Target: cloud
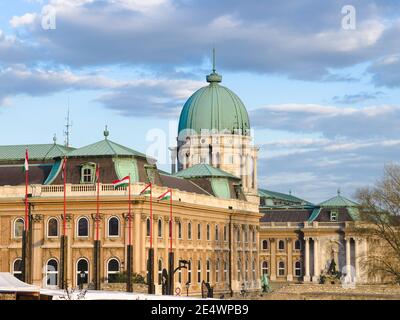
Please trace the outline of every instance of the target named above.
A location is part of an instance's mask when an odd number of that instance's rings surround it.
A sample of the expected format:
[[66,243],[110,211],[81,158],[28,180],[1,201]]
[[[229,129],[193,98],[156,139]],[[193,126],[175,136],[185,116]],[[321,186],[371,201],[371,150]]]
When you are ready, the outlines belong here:
[[323,4],[307,0],[299,0],[289,5],[276,0],[266,2],[226,0],[216,1],[205,0],[200,3],[181,0],[106,0],[102,1],[84,0],[54,0],[49,3],[55,7],[57,15],[57,30],[43,30],[39,22],[26,15],[13,18],[15,26],[32,22],[27,30],[32,42],[42,48],[43,55],[36,61],[53,61],[75,67],[83,67],[116,64],[129,64],[160,68],[168,68],[185,65],[200,65],[209,53],[211,47],[215,45],[219,54],[218,67],[230,70],[260,73],[277,73],[300,79],[336,81],[354,81],[352,76],[339,76],[333,71],[360,63],[374,61],[394,52],[399,48],[397,38],[399,22],[392,13],[400,11],[400,4],[392,1],[354,0],[353,4],[357,10],[357,30],[342,30],[341,25],[341,8],[347,1],[338,0]]
[[27,13],[22,16],[13,16],[11,20],[10,21],[11,26],[15,28],[25,25],[29,25],[33,23],[36,20],[37,16],[35,13]]
[[285,130],[300,133],[320,133],[324,136],[329,138],[338,136],[342,137],[359,138],[384,137],[398,137],[400,134],[400,127],[397,125],[400,120],[400,106],[395,106],[387,105],[363,107],[359,108],[347,107],[339,107],[310,104],[282,104],[278,105],[268,105],[250,111],[250,121],[252,126],[259,129]]
[[38,68],[30,69],[20,65],[14,65],[11,67],[0,69],[0,82],[2,85],[0,88],[0,102],[4,102],[7,98],[17,95],[42,96],[66,90],[93,90],[99,92],[99,97],[95,100],[106,107],[116,110],[122,114],[130,116],[136,116],[177,117],[183,102],[191,93],[200,87],[203,83],[198,81],[183,79],[149,79],[143,78],[128,80],[117,80],[113,79],[93,73],[89,74],[76,74],[69,70],[47,70]]
[[385,86],[391,88],[396,88],[400,87],[400,54],[393,54],[395,55],[390,55],[383,58],[377,61],[371,65],[368,69],[369,72],[373,74],[373,81],[376,85],[381,86]]
[[333,102],[343,104],[355,104],[371,100],[375,100],[380,98],[384,95],[382,91],[376,91],[374,92],[361,92],[354,94],[348,94],[341,96],[335,96],[332,98]]
[[273,141],[262,145],[262,151],[267,155],[274,151],[277,155],[270,156],[261,156],[258,162],[259,180],[260,186],[271,189],[284,192],[293,191],[296,196],[304,197],[308,200],[315,202],[320,202],[334,196],[337,189],[340,188],[345,196],[350,197],[354,196],[355,190],[360,187],[371,184],[382,174],[384,165],[390,159],[400,159],[400,140],[360,140],[354,141],[331,139],[302,139],[294,140]]

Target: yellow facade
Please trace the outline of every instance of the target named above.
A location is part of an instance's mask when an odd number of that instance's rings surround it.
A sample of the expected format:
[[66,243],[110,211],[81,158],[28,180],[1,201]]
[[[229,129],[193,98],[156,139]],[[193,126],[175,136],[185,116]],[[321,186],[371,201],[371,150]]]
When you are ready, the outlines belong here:
[[[230,292],[230,286],[235,293],[244,287],[248,290],[256,290],[260,287],[258,266],[259,224],[260,215],[258,211],[258,205],[238,200],[226,200],[208,196],[173,190],[173,250],[175,257],[175,268],[180,259],[191,261],[191,281],[189,293],[197,294],[201,292],[200,282],[209,280],[215,294]],[[48,279],[46,268],[49,260],[54,259],[59,263],[60,255],[60,239],[62,224],[63,202],[63,186],[54,185],[48,186],[35,185],[30,187],[32,196],[29,200],[31,206],[32,224],[32,283],[46,287]],[[85,259],[89,265],[88,278],[91,283],[93,275],[93,262],[96,204],[95,187],[87,185],[67,185],[68,285],[76,287],[78,279],[77,264],[80,259]],[[128,199],[126,190],[113,190],[112,185],[104,185],[100,186],[100,204],[101,276],[102,281],[106,282],[108,277],[108,261],[115,258],[119,263],[120,272],[126,269],[126,246],[128,242]],[[16,234],[16,221],[24,217],[24,187],[2,186],[0,192],[0,271],[14,273],[14,262],[22,257],[22,238]],[[132,212],[133,272],[146,275],[147,251],[150,245],[150,238],[147,234],[147,221],[150,215],[150,202],[148,196],[132,196]],[[155,253],[154,264],[154,277],[156,285],[156,292],[161,293],[159,282],[159,262],[162,268],[167,268],[169,245],[169,224],[170,208],[169,201],[158,201],[153,198],[153,245]],[[182,293],[186,292],[185,285],[188,280],[188,270],[182,269],[181,275],[175,273],[175,288],[180,288]],[[89,236],[78,236],[78,220],[85,217],[89,223]],[[118,235],[110,236],[109,225],[112,216],[118,219]],[[58,231],[56,236],[49,236],[49,220],[57,219]],[[144,185],[136,184],[132,186],[132,195],[138,194]],[[160,194],[166,190],[155,186],[153,190],[153,197]],[[202,229],[198,239],[198,225]],[[232,282],[228,283],[230,271]],[[191,227],[191,238],[188,234]],[[229,261],[229,250],[232,254]],[[239,231],[240,238],[236,239]]]

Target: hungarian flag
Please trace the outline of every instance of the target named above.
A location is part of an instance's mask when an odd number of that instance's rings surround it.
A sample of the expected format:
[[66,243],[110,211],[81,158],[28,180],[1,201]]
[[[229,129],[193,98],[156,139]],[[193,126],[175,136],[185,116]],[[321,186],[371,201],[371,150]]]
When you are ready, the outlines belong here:
[[140,193],[140,195],[146,195],[151,193],[151,183],[147,185]]
[[168,191],[167,191],[158,197],[158,200],[167,200],[171,199],[171,191],[169,188]]
[[25,160],[23,168],[24,173],[25,172],[29,171],[29,160],[28,153],[28,149],[26,149]]
[[101,166],[97,165],[96,168],[96,174],[95,183],[99,182],[99,167]]
[[65,169],[66,171],[66,164],[67,160],[68,159],[64,158],[62,166],[62,169],[61,176],[64,181]]
[[129,185],[130,181],[130,177],[128,176],[124,177],[124,178],[120,180],[116,180],[112,182],[113,185],[115,189],[122,187],[125,187]]

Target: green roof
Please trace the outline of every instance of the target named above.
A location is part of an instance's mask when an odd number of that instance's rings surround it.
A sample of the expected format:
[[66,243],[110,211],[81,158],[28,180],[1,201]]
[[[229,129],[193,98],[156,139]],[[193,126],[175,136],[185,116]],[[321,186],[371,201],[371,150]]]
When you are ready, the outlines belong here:
[[75,149],[68,147],[52,143],[54,144],[38,144],[18,145],[14,145],[0,146],[0,161],[4,160],[8,161],[17,160],[21,160],[25,159],[25,150],[28,149],[29,157],[30,160],[38,160],[51,159],[57,157],[61,157],[65,155],[71,151]]
[[186,178],[190,178],[217,177],[230,178],[239,180],[241,179],[231,174],[220,169],[214,167],[207,164],[197,164],[195,165],[190,167],[186,169],[180,171],[174,174],[173,176],[177,177]]
[[75,157],[96,156],[133,156],[146,158],[146,155],[129,148],[121,145],[109,140],[106,137],[106,139],[77,149],[69,153],[67,157]]
[[278,192],[268,190],[264,189],[258,189],[258,193],[260,197],[263,197],[276,199],[291,202],[298,204],[310,205],[314,205],[313,204],[303,199],[301,199],[290,194],[286,194]]
[[338,189],[338,193],[337,196],[320,203],[319,206],[324,207],[354,207],[359,206],[359,204],[340,195],[340,191]]

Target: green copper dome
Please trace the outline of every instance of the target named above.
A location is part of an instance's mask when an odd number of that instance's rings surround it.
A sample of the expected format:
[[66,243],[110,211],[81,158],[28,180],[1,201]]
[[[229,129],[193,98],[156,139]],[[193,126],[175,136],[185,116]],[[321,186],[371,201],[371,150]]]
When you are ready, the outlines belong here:
[[192,129],[199,135],[202,129],[215,130],[219,133],[234,133],[238,134],[249,135],[250,124],[247,111],[243,103],[237,95],[229,89],[219,84],[222,80],[222,76],[216,73],[214,67],[213,72],[207,76],[207,81],[209,85],[198,90],[186,101],[181,112],[178,129],[178,134],[185,129]]

